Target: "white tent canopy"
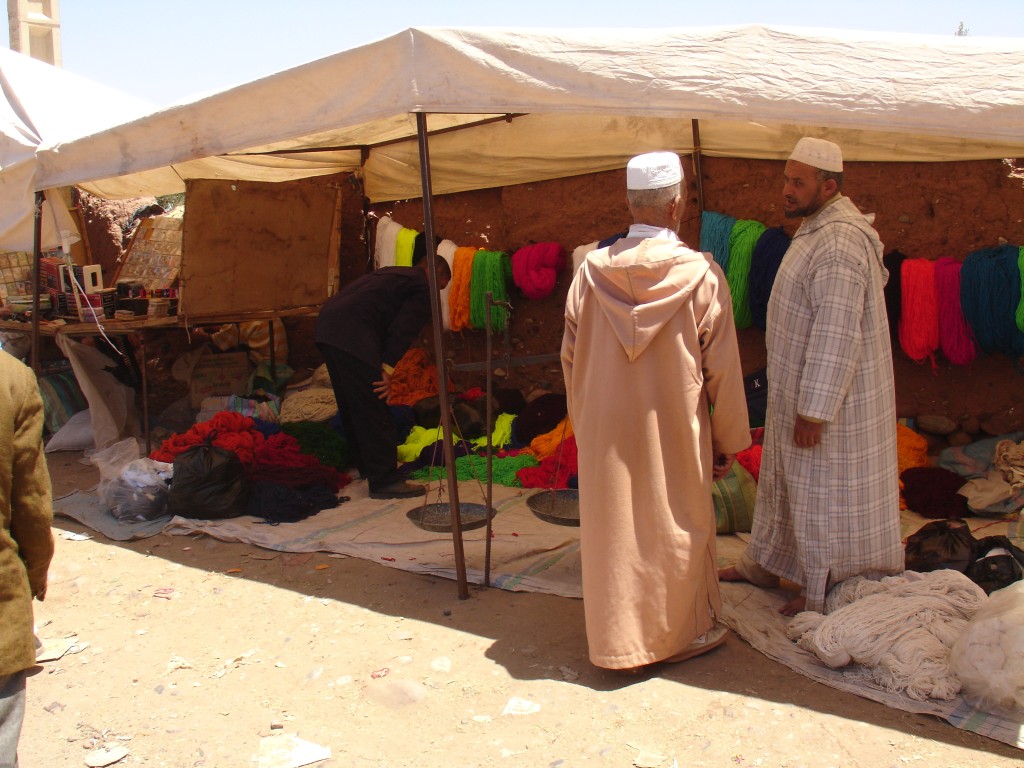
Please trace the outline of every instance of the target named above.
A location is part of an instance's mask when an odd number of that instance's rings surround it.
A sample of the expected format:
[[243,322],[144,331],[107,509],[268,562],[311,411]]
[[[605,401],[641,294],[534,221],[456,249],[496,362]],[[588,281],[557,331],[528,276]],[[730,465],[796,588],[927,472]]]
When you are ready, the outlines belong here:
[[[36,184],[36,152],[39,145],[88,134],[152,111],[153,106],[86,79],[7,49],[0,49],[0,86],[4,94],[0,101],[0,251],[32,251],[34,243],[35,190],[45,188]],[[52,204],[47,199],[42,210],[42,250],[55,248],[79,240],[76,226],[58,195]]]
[[1024,157],[1024,40],[921,36],[748,26],[731,28],[641,29],[409,29],[393,36],[161,111],[78,140],[50,142],[38,153],[37,190],[73,184],[112,198],[180,192],[189,178],[279,181],[342,171],[361,171],[372,202],[417,197],[422,194],[415,113],[428,113],[433,193],[448,193],[622,168],[630,155],[650,149],[671,149],[685,155],[695,148],[692,120],[698,120],[701,152],[712,157],[784,158],[799,136],[810,133],[839,141],[847,159],[937,161]]

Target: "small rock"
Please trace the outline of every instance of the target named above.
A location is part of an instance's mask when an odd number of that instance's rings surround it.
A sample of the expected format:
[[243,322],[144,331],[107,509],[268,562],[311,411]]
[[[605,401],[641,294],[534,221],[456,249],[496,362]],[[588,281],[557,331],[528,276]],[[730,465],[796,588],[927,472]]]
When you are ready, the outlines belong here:
[[975,416],[967,416],[960,421],[960,429],[964,432],[970,435],[976,435],[980,433],[981,429],[981,424],[979,419]]
[[951,419],[942,415],[926,415],[918,416],[916,423],[917,427],[921,430],[938,435],[947,435],[952,433],[958,429],[959,425]]
[[115,746],[111,748],[105,747],[91,752],[85,756],[85,764],[91,768],[102,768],[117,762],[128,756],[129,751],[123,747],[119,746]]
[[963,446],[974,442],[974,438],[968,432],[961,430],[959,430],[949,435],[947,439],[950,446]]

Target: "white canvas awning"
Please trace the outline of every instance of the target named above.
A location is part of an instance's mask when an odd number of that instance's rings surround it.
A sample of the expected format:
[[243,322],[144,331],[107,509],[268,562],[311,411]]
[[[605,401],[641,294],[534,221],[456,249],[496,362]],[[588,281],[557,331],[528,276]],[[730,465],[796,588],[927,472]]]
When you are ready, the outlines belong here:
[[344,171],[361,171],[371,201],[418,197],[421,192],[415,113],[428,113],[433,193],[440,194],[622,168],[632,154],[651,149],[672,149],[684,155],[695,148],[691,120],[699,120],[701,151],[710,156],[784,159],[798,137],[809,133],[838,141],[847,160],[951,161],[1024,156],[1024,40],[921,36],[747,26],[693,29],[414,29],[190,102],[179,104],[82,139],[49,143],[38,154],[37,189],[75,184],[111,198],[181,192],[186,178],[211,178],[271,181]]
[[[34,232],[35,190],[45,188],[36,184],[36,149],[43,142],[56,142],[91,133],[152,111],[153,106],[68,72],[7,49],[0,49],[0,86],[4,94],[0,101],[0,252],[34,250]],[[45,201],[42,213],[42,250],[55,248],[79,240],[77,229],[60,197],[54,195],[54,202]]]

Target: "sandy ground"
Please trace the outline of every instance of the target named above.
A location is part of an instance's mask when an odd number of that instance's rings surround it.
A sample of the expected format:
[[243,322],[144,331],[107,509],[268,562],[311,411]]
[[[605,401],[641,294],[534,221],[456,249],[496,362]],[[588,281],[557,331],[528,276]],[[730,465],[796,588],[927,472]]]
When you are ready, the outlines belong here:
[[[72,650],[31,677],[21,751],[22,768],[81,766],[104,749],[107,760],[127,752],[115,765],[213,767],[302,765],[257,757],[287,733],[331,751],[317,766],[642,766],[890,767],[965,768],[1021,766],[1024,752],[927,717],[909,714],[819,685],[760,655],[735,636],[707,656],[631,678],[595,669],[587,662],[581,600],[472,588],[470,600],[458,600],[455,582],[401,572],[379,564],[325,554],[289,555],[202,537],[158,536],[132,543],[111,542],[62,517],[55,522],[57,546],[46,603],[35,605],[40,637],[68,641]],[[51,463],[57,495],[90,485],[93,469],[78,462],[78,454],[52,454]]]

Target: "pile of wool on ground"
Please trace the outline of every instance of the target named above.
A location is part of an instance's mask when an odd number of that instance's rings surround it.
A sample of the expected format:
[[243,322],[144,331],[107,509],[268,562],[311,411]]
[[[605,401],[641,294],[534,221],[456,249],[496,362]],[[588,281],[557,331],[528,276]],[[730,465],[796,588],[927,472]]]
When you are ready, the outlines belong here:
[[924,573],[909,572],[875,581],[856,576],[837,585],[826,598],[825,614],[807,611],[796,615],[787,630],[788,637],[834,669],[856,663],[861,667],[848,670],[852,676],[864,676],[888,691],[901,692],[916,700],[931,698],[949,700],[958,694],[962,683],[950,668],[950,651],[970,620],[987,599],[983,590],[961,573],[950,569]]
[[1017,583],[994,592],[978,611],[954,644],[951,655],[951,668],[962,682],[964,695],[988,708],[996,706],[1011,708],[1015,706],[1024,709],[1024,582]]

